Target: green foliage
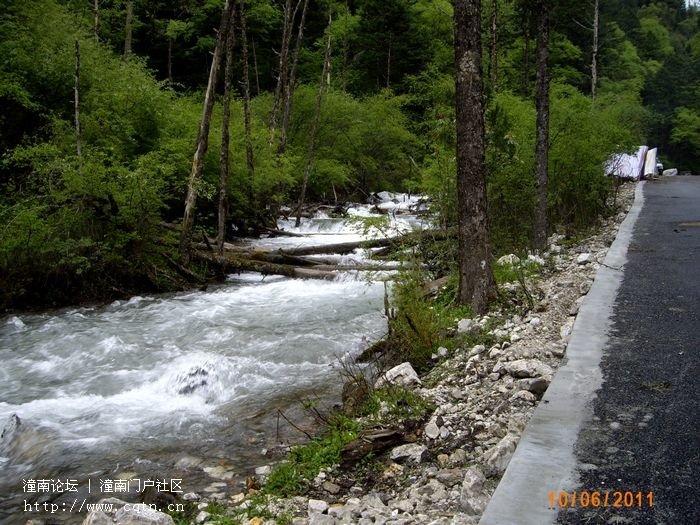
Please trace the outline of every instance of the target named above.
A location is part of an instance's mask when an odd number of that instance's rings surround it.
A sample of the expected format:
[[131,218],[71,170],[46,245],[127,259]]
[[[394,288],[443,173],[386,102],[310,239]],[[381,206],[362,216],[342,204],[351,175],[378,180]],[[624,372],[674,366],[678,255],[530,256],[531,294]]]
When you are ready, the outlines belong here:
[[302,494],[309,484],[322,468],[330,467],[340,461],[340,452],[345,445],[357,437],[360,430],[359,423],[342,415],[334,415],[330,420],[325,433],[320,437],[313,439],[309,443],[293,448],[289,454],[287,460],[276,467],[269,476],[264,487],[264,493],[287,497]]
[[373,391],[369,399],[360,411],[359,415],[366,417],[374,418],[384,423],[396,420],[421,420],[435,408],[432,403],[415,392],[407,388],[393,385],[389,385]]
[[643,111],[636,99],[619,96],[601,96],[594,106],[588,98],[571,88],[554,85],[552,92],[552,107],[549,192],[550,210],[554,223],[579,229],[585,228],[593,223],[599,215],[607,211],[608,196],[612,188],[612,181],[604,175],[604,165],[614,152],[631,150],[640,140],[638,133],[630,124],[635,120],[639,123],[643,116]]

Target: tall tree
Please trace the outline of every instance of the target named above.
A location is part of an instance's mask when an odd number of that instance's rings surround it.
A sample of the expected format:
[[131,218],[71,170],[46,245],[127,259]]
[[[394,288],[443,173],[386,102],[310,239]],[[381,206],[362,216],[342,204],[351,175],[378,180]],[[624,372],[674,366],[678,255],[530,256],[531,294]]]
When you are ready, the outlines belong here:
[[204,156],[208,148],[209,133],[214,102],[215,90],[222,51],[227,34],[231,11],[233,3],[226,0],[223,9],[216,43],[211,64],[198,136],[189,180],[182,226],[179,250],[181,263],[185,265],[189,264],[190,256],[190,247],[193,231],[197,192],[197,188],[203,172]]
[[328,30],[328,37],[321,77],[317,94],[315,108],[310,135],[309,146],[308,146],[306,163],[298,205],[295,226],[299,227],[301,220],[302,207],[304,203],[309,178],[311,170],[320,116],[322,97],[328,74],[330,68],[332,36],[331,29],[332,23],[332,19],[329,15]]
[[546,246],[549,228],[548,211],[548,172],[549,150],[549,85],[550,81],[549,60],[549,31],[550,27],[549,0],[539,0],[532,6],[536,9],[537,29],[536,62],[536,92],[535,96],[536,112],[536,140],[535,167],[537,186],[537,204],[535,216],[534,245],[537,250],[544,250]]
[[461,304],[470,304],[474,313],[485,312],[489,300],[496,292],[491,266],[491,252],[487,209],[485,155],[485,140],[481,32],[481,9],[480,0],[454,0],[454,14],[456,90],[457,173],[458,257],[459,285],[458,300]]
[[217,245],[219,253],[223,253],[224,245],[226,238],[226,225],[228,206],[229,151],[230,139],[230,113],[232,90],[233,60],[233,54],[235,43],[234,21],[236,4],[232,0],[225,45],[226,61],[224,69],[224,92],[222,118],[222,128],[220,158],[219,195],[218,204],[218,222]]
[[248,172],[248,180],[247,189],[249,204],[254,206],[254,193],[253,189],[254,177],[254,162],[252,138],[251,123],[250,85],[249,72],[248,38],[247,35],[247,20],[244,0],[240,0],[239,11],[240,9],[240,21],[242,56],[244,103],[244,120],[246,151],[246,161]]
[[600,22],[600,7],[599,0],[594,0],[593,27],[593,40],[592,47],[591,70],[591,97],[594,101],[597,95],[598,73],[599,34]]
[[127,0],[126,5],[126,16],[125,29],[124,52],[124,60],[128,60],[132,52],[132,45],[133,23],[133,0]]

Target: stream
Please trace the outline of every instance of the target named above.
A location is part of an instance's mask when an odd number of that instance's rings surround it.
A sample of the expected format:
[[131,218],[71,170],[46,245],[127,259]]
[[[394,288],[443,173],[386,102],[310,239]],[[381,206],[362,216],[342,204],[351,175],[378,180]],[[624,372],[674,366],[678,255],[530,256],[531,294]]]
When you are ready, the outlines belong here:
[[[244,490],[243,482],[255,467],[272,462],[265,452],[304,438],[294,427],[310,428],[313,422],[301,406],[304,399],[338,403],[342,382],[340,362],[357,354],[386,333],[386,321],[383,315],[384,284],[350,274],[333,281],[299,280],[250,274],[230,275],[226,282],[203,291],[133,298],[101,306],[89,306],[35,314],[14,314],[0,320],[0,524],[23,524],[31,518],[62,524],[82,523],[87,503],[111,496],[135,500],[148,484],[180,493],[235,494]],[[358,238],[346,221],[322,216],[305,222],[298,230],[285,223],[280,226],[309,235],[303,238],[285,237],[254,241],[262,246],[313,244]],[[412,217],[392,219],[392,228],[410,229],[417,219]],[[348,261],[364,259],[360,249]],[[367,214],[366,208],[358,208],[356,214]]]

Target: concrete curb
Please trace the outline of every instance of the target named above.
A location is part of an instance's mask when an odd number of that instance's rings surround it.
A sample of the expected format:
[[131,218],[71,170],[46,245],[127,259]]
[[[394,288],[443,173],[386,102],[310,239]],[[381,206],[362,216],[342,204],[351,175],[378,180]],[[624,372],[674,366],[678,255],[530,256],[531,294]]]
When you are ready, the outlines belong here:
[[514,454],[478,525],[543,525],[555,523],[559,508],[549,506],[549,494],[574,488],[576,480],[574,447],[583,421],[592,416],[592,401],[602,383],[600,364],[604,346],[607,342],[614,302],[623,277],[623,268],[627,260],[627,251],[633,230],[644,203],[643,190],[644,182],[639,182],[636,188],[634,204],[620,226],[617,235],[596,275],[594,282],[580,309],[574,325],[563,363],[532,416],[521,438]]

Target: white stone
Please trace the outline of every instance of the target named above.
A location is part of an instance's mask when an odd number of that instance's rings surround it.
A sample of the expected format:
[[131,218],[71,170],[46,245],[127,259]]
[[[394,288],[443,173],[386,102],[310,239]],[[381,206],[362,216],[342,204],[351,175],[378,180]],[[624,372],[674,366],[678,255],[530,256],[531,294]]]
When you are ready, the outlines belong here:
[[584,265],[589,263],[593,261],[593,255],[590,253],[580,253],[576,259],[576,263],[580,265]]
[[428,449],[423,445],[412,443],[411,444],[407,444],[396,447],[391,451],[390,459],[398,463],[402,463],[421,464],[428,454]]
[[504,472],[515,450],[520,437],[510,434],[508,434],[484,454],[484,473],[489,477],[499,476]]
[[409,362],[404,362],[391,369],[381,376],[375,384],[375,388],[380,388],[387,384],[410,387],[411,386],[419,386],[422,384],[420,379],[415,371]]
[[433,440],[438,438],[440,435],[440,427],[436,423],[434,418],[425,426],[424,433],[426,437]]
[[309,517],[318,514],[322,514],[328,511],[329,507],[328,503],[322,500],[312,499],[308,499],[308,513]]
[[513,254],[508,254],[501,257],[496,261],[500,265],[514,265],[519,263],[520,259],[517,255]]
[[554,371],[550,366],[535,359],[521,359],[505,363],[505,369],[507,373],[516,378],[524,378],[545,377],[549,378],[553,375]]
[[487,479],[478,467],[471,467],[465,474],[460,495],[460,506],[462,511],[470,516],[480,516],[484,511],[488,502],[488,498],[484,491],[484,485]]

